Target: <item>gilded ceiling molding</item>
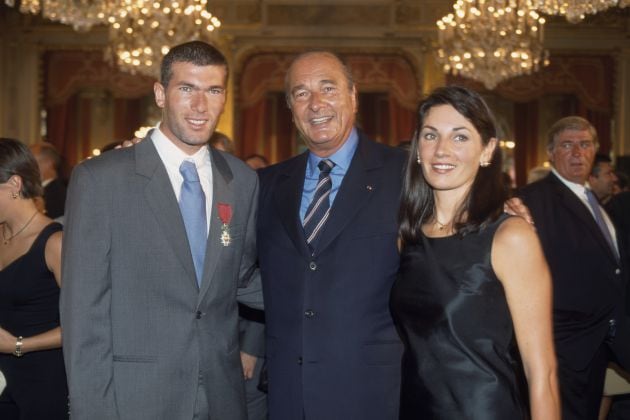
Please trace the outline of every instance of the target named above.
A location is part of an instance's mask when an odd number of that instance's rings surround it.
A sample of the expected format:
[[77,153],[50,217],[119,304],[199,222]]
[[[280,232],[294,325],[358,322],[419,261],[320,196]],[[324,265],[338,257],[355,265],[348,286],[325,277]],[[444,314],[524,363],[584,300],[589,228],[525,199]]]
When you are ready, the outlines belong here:
[[[605,55],[566,56],[552,56],[550,65],[538,72],[531,75],[514,78],[499,84],[495,90],[499,95],[516,102],[526,102],[534,100],[548,94],[575,94],[589,109],[610,114],[613,109],[613,70],[615,63],[613,57]],[[482,91],[481,85],[468,79],[452,76],[448,78],[449,84],[461,84]]]
[[136,98],[144,96],[151,92],[154,80],[147,77],[130,75],[111,68],[103,59],[102,51],[55,50],[46,52],[44,56],[44,66],[46,70],[46,81],[45,104],[48,107],[66,102],[68,98],[85,88],[102,88],[110,91],[115,98]]
[[284,91],[284,78],[287,70],[296,54],[272,53],[265,53],[252,56],[245,63],[241,75],[239,92],[240,94],[240,105],[245,108],[252,106],[258,102],[269,92],[273,92]]

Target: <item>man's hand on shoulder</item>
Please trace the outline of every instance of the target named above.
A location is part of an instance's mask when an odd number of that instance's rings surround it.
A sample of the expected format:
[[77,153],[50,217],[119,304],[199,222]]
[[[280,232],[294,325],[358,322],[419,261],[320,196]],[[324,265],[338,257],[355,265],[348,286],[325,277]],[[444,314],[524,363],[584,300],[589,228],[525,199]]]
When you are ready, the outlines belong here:
[[513,216],[517,216],[522,218],[529,223],[533,225],[534,221],[528,208],[519,197],[514,197],[507,200],[504,204],[504,212],[508,214]]

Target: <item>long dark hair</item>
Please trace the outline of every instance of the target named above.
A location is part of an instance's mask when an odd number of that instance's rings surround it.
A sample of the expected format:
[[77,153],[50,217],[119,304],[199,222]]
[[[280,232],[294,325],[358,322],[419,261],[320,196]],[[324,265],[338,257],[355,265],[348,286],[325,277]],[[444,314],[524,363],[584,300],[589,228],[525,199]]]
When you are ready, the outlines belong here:
[[[421,237],[421,226],[434,218],[434,201],[433,190],[424,177],[421,166],[417,162],[420,133],[426,117],[431,108],[441,105],[449,105],[471,122],[480,135],[483,146],[487,145],[491,138],[496,138],[496,131],[493,114],[479,94],[463,87],[455,86],[439,87],[419,104],[417,115],[417,125],[412,142],[408,161],[405,170],[399,218],[400,225],[399,233],[403,243],[417,243]],[[454,229],[461,236],[477,231],[491,221],[495,220],[502,212],[507,195],[502,182],[502,162],[500,149],[497,145],[493,153],[490,166],[480,167],[466,198],[456,211]]]

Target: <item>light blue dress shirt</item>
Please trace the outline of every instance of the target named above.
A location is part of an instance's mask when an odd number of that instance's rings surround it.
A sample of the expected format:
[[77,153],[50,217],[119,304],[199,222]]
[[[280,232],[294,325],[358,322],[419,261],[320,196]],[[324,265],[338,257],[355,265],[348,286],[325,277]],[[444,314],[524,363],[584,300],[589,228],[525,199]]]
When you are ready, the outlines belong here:
[[[335,164],[331,172],[332,188],[329,197],[331,208],[344,176],[345,176],[357,148],[358,142],[358,134],[355,127],[353,128],[347,141],[343,144],[341,148],[328,158]],[[303,222],[307,209],[313,197],[315,189],[318,183],[320,171],[317,164],[324,159],[312,153],[309,153],[306,169],[304,184],[300,208],[300,220]]]

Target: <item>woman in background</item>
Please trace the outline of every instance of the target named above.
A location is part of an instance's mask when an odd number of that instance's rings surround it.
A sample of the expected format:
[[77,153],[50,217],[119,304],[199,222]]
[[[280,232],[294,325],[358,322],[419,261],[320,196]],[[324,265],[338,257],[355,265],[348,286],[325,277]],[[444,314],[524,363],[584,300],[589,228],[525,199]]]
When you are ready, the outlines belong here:
[[506,192],[502,182],[501,152],[497,146],[496,131],[490,110],[478,94],[461,87],[444,87],[434,91],[419,107],[417,129],[406,170],[400,213],[401,261],[399,276],[392,289],[391,306],[405,345],[403,362],[400,418],[405,420],[434,419],[559,419],[560,409],[552,335],[551,278],[534,228],[519,217],[510,217],[502,213]]
[[16,140],[1,138],[0,143],[0,370],[6,379],[6,388],[0,396],[0,418],[4,420],[52,420],[68,418],[67,388],[61,346],[61,332],[59,321],[59,297],[62,235],[61,226],[37,210],[33,199],[42,195],[38,166],[33,156],[25,145]]

